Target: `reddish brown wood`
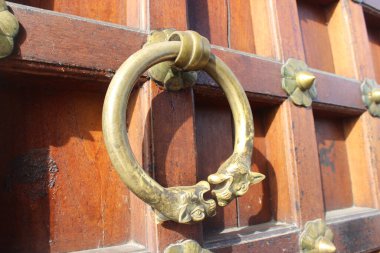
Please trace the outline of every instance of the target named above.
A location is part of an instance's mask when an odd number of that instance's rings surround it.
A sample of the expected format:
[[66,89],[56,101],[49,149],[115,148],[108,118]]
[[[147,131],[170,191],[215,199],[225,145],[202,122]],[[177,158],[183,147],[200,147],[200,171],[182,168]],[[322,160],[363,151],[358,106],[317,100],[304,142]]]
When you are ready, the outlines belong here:
[[[108,24],[101,24],[88,20],[81,20],[59,14],[52,13],[48,13],[35,9],[13,4],[9,4],[22,26],[18,38],[18,44],[12,57],[5,62],[1,61],[2,68],[11,68],[12,70],[23,71],[30,73],[29,67],[44,69],[48,67],[54,68],[55,75],[64,76],[66,71],[73,72],[78,76],[94,73],[95,76],[110,76],[115,69],[117,69],[126,58],[142,47],[146,39],[146,34],[129,30]],[[12,63],[17,66],[23,65],[24,68],[17,70],[18,67],[12,67]],[[111,44],[116,46],[111,48]]]
[[273,34],[274,27],[272,27],[269,14],[269,3],[266,1],[238,1],[234,0],[229,2],[230,12],[230,26],[229,30],[230,46],[231,48],[247,52],[249,52],[268,57],[275,58],[275,48]]
[[[223,102],[215,103],[211,103],[208,100],[196,99],[195,110],[196,135],[197,143],[197,171],[199,180],[207,180],[208,175],[215,173],[220,165],[232,154],[233,146],[232,116],[228,105],[224,99]],[[207,219],[203,225],[203,229],[206,236],[206,241],[209,234],[216,233],[224,229],[238,226],[238,214],[236,209],[237,205],[236,201],[234,201],[224,208],[217,208],[217,213],[215,217]]]
[[[193,95],[191,90],[187,90],[178,92],[170,92],[159,90],[155,84],[152,84],[152,99],[151,103],[152,123],[152,134],[154,150],[154,172],[156,180],[165,187],[184,185],[192,185],[197,182],[196,163],[196,147],[194,118]],[[185,238],[193,239],[198,241],[202,241],[202,232],[200,224],[184,225],[169,221],[157,226],[158,243],[157,248],[160,252],[169,244]]]
[[227,47],[229,46],[228,41],[228,10],[227,1],[211,0],[200,1],[194,0],[189,0],[187,5],[188,9],[189,29],[194,30],[198,32],[210,40],[211,44]]
[[306,60],[309,66],[315,68],[335,73],[334,63],[330,41],[327,26],[328,19],[326,17],[326,8],[316,4],[313,4],[303,0],[297,1],[298,6],[298,10],[302,34],[303,42],[305,50]]
[[286,131],[287,120],[284,116],[284,109],[280,108],[273,108],[268,114],[266,123],[267,127],[265,138],[266,142],[266,154],[268,174],[268,180],[270,188],[272,212],[274,220],[283,222],[292,223],[296,222],[296,210],[293,203],[295,203],[294,190],[296,188],[295,181],[289,178],[294,178],[290,169],[287,168],[291,166],[290,162],[288,140],[289,131]]
[[379,133],[380,128],[379,121],[370,116],[367,112],[360,117],[347,120],[345,123],[346,146],[350,172],[353,201],[355,206],[376,208],[379,204],[379,191],[376,185],[378,185],[378,181],[377,168],[379,167],[379,163],[377,159],[380,142]]
[[336,246],[338,252],[346,252],[350,253],[359,252],[371,252],[379,248],[380,240],[378,236],[380,230],[380,215],[378,210],[374,209],[364,210],[352,208],[353,210],[347,209],[349,210],[335,211],[338,213],[327,213],[327,222],[329,226],[333,231],[334,235],[334,243]]
[[169,28],[173,28],[179,30],[187,30],[187,24],[186,20],[187,14],[186,1],[182,0],[149,0],[150,8],[149,6],[150,14],[150,29],[153,30]]
[[[108,82],[112,74],[125,59],[140,48],[144,42],[146,37],[144,33],[135,32],[103,24],[97,24],[87,21],[73,19],[65,16],[42,12],[10,4],[12,8],[27,32],[21,32],[21,37],[25,38],[13,57],[0,61],[0,69],[15,72],[24,72],[30,74],[35,74],[68,76],[77,78],[102,80]],[[246,91],[260,95],[261,99],[268,100],[270,96],[277,103],[286,97],[280,86],[280,63],[238,53],[213,48],[213,52],[223,59],[231,68],[238,77]],[[316,73],[318,82],[318,102],[322,104],[335,105],[363,110],[363,105],[360,99],[360,92],[357,88],[358,81],[348,80],[320,72]],[[42,47],[43,43],[55,46],[53,54],[50,47]],[[96,33],[101,39],[97,40],[91,39],[92,33]],[[67,53],[67,46],[76,50],[74,54]],[[115,41],[115,47],[108,47],[108,41]],[[43,21],[49,18],[49,24]],[[205,84],[212,84],[208,80]],[[81,30],[79,34],[74,31]],[[84,43],[87,47],[81,47]],[[345,90],[344,94],[340,90]]]
[[101,130],[101,115],[104,93],[76,90],[78,91],[57,89],[49,90],[31,84],[31,80],[11,79],[8,84],[23,84],[22,87],[9,88],[5,85],[0,89],[2,114],[7,119],[1,123],[1,139],[4,144],[1,152],[1,182],[7,182],[8,189],[0,193],[2,203],[1,208],[1,252],[62,252],[123,243],[130,239],[130,230],[129,193],[111,166],[103,141]]
[[51,10],[75,15],[92,19],[125,25],[136,28],[142,28],[142,22],[144,18],[142,15],[142,9],[145,8],[143,1],[133,0],[124,1],[122,0],[113,0],[105,2],[103,1],[91,1],[69,0],[58,0],[60,1],[52,0],[13,0],[10,2],[13,2],[25,5]]
[[[380,26],[371,26],[369,23],[368,30],[368,35],[370,46],[372,57],[373,65],[377,82],[379,82],[380,84]],[[380,21],[380,18],[378,18],[377,21]]]
[[248,226],[268,222],[272,219],[272,211],[270,187],[269,183],[271,180],[269,170],[267,169],[268,163],[266,152],[266,140],[265,135],[267,126],[265,124],[267,111],[262,111],[252,104],[252,108],[254,116],[255,135],[254,142],[254,148],[252,160],[253,161],[251,170],[254,171],[259,172],[267,176],[266,180],[257,185],[251,186],[249,190],[245,195],[238,199],[238,213],[239,217],[238,224],[240,226]]
[[[263,252],[267,253],[272,252],[299,252],[299,247],[297,242],[298,238],[298,233],[297,228],[293,225],[278,225],[274,223],[265,224],[237,229],[225,234],[214,236],[205,246],[215,252],[220,252],[224,253],[231,252]],[[263,240],[257,238],[268,238]]]
[[274,37],[276,45],[276,58],[284,62],[289,58],[295,58],[301,60],[305,60],[305,55],[303,49],[303,43],[301,33],[301,28],[299,23],[298,14],[297,4],[296,0],[275,0],[270,2],[271,18],[276,23],[276,28]]
[[352,206],[353,202],[348,160],[344,132],[344,126],[341,119],[338,120],[316,117],[315,121],[315,125],[318,144],[319,160],[322,178],[325,209],[328,211]]
[[353,1],[349,1],[348,5],[346,5],[347,18],[347,22],[351,29],[351,33],[352,47],[355,54],[355,63],[357,75],[356,78],[362,80],[367,77],[374,78],[374,69],[373,67],[372,58],[367,56],[371,55],[371,52],[369,44],[365,16],[363,12],[363,8],[358,4],[354,3]]

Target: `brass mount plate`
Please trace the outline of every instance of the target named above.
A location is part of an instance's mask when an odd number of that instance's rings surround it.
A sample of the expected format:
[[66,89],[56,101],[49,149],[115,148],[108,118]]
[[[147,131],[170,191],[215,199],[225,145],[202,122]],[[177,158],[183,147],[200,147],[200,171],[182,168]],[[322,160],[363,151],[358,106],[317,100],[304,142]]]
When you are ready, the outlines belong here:
[[302,253],[331,253],[336,252],[336,248],[333,242],[333,233],[330,228],[328,228],[325,222],[321,219],[316,219],[318,220],[309,221],[306,223],[303,231],[300,236],[299,242],[300,244],[300,248]]
[[282,87],[289,96],[293,103],[297,105],[302,106],[308,107],[312,105],[312,100],[317,97],[317,92],[315,84],[315,77],[312,73],[308,71],[308,66],[302,61],[290,58],[281,68],[282,82]]
[[367,108],[369,113],[373,116],[376,117],[380,117],[380,85],[377,84],[375,80],[369,79],[365,79],[361,85],[362,97],[363,102]]
[[16,36],[19,30],[19,24],[15,16],[10,12],[9,11],[7,6],[4,0],[0,0],[0,59],[8,56],[12,53],[14,46],[14,39]]

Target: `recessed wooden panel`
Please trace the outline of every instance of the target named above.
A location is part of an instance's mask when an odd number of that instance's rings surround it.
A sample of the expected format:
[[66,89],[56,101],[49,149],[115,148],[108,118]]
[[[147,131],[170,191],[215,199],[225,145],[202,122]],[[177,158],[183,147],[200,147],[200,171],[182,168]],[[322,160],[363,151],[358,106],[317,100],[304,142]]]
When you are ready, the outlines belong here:
[[326,7],[308,1],[302,0],[298,0],[297,3],[302,35],[304,46],[306,61],[310,67],[311,67],[331,72],[335,72],[334,64],[327,25],[328,20],[326,16]]
[[380,83],[380,15],[375,15],[368,13],[365,12],[365,18],[367,27],[368,37],[370,45],[373,63],[377,82]]
[[306,59],[306,61],[311,67],[345,76],[351,78],[357,78],[356,60],[357,59],[353,48],[358,39],[351,34],[354,29],[351,19],[350,5],[344,1],[329,1],[307,0],[298,0],[298,9]]
[[269,15],[269,1],[241,0],[229,0],[230,12],[230,27],[229,31],[230,43],[231,48],[264,56],[274,58],[275,54],[273,38],[273,32]]
[[[23,80],[14,79],[9,82],[14,88],[1,86],[0,91],[1,114],[3,118],[0,124],[0,138],[2,144],[0,148],[0,221],[0,252],[64,252],[124,243],[130,239],[130,221],[129,192],[111,165],[103,141],[101,126],[101,117],[104,93],[79,90],[48,89]],[[19,88],[14,87],[22,82],[26,85]],[[60,82],[55,79],[52,83]]]
[[324,201],[325,205],[325,210],[327,211],[349,207],[353,206],[353,200],[350,175],[345,138],[345,129],[341,119],[322,117],[315,114],[315,125],[319,156],[319,160],[322,179]]
[[[197,173],[200,180],[207,180],[208,175],[216,172],[221,163],[225,161],[232,153],[233,149],[233,141],[232,118],[230,109],[226,101],[212,101],[211,99],[196,99],[195,111],[196,109],[195,115],[197,147]],[[216,216],[205,220],[203,226],[205,235],[213,232],[217,232],[226,228],[235,227],[237,226],[237,219],[236,200],[235,200],[224,208],[218,207]]]
[[189,25],[188,29],[194,30],[198,32],[203,36],[209,39],[209,41],[213,44],[225,47],[228,47],[228,7],[226,1],[214,0],[206,0],[202,1],[194,0],[187,0],[187,12]]
[[270,221],[272,218],[272,211],[271,200],[269,180],[271,180],[269,172],[267,168],[269,161],[267,160],[265,140],[266,130],[265,122],[267,122],[265,117],[268,113],[267,111],[258,109],[255,105],[251,105],[253,111],[255,132],[253,156],[252,159],[253,164],[251,170],[262,173],[266,176],[265,180],[258,184],[251,186],[246,194],[238,199],[238,226],[246,226],[253,225]]

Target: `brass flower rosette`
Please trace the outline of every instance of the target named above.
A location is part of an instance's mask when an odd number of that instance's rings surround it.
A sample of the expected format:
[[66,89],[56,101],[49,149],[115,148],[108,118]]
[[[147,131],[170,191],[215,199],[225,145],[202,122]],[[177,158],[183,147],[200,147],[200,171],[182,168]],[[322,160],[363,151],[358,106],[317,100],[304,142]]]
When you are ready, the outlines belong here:
[[[105,143],[113,165],[128,188],[140,198],[154,208],[161,221],[170,220],[182,223],[198,222],[206,217],[215,216],[216,204],[214,199],[205,200],[203,194],[211,189],[210,184],[215,185],[212,192],[220,206],[225,206],[235,198],[241,196],[247,192],[250,185],[260,182],[265,176],[250,170],[253,146],[254,130],[253,119],[249,103],[244,91],[232,71],[216,56],[211,53],[211,48],[208,40],[193,31],[178,32],[172,32],[167,41],[147,45],[127,59],[118,70],[112,80],[107,92],[103,108],[102,124]],[[208,177],[208,182],[201,181],[192,186],[183,186],[164,188],[148,175],[138,163],[132,152],[127,135],[126,123],[126,113],[129,97],[135,83],[144,72],[156,64],[173,60],[174,67],[182,71],[189,71],[204,70],[218,83],[225,93],[231,108],[234,121],[235,137],[234,149],[232,155],[219,167],[218,171]]]

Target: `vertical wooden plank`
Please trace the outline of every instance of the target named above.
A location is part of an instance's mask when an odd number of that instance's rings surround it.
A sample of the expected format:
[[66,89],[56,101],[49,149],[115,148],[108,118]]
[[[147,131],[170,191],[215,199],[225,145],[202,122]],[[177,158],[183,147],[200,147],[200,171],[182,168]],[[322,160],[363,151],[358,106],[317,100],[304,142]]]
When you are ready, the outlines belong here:
[[311,108],[304,108],[296,106],[289,100],[286,100],[283,104],[286,121],[283,127],[290,130],[288,138],[289,151],[290,153],[289,157],[292,161],[293,166],[289,169],[294,173],[296,182],[298,185],[298,190],[296,193],[296,202],[293,203],[298,215],[298,223],[302,225],[311,220],[324,217],[323,196],[322,191],[320,170],[318,160],[318,152],[316,140],[316,134],[313,114]]
[[293,105],[291,101],[286,100],[277,111],[273,112],[269,119],[269,126],[266,139],[268,161],[271,163],[269,167],[273,202],[274,215],[276,220],[287,222],[296,222],[301,225],[309,220],[324,217],[323,199],[321,187],[321,180],[318,159],[318,154],[313,115],[311,110]]
[[289,58],[295,58],[301,60],[305,60],[305,56],[304,52],[300,26],[298,17],[297,0],[270,0],[270,4],[271,16],[275,23],[276,28],[275,32],[276,34],[275,39],[277,55],[277,59],[285,61]]
[[[147,173],[152,174],[152,164],[151,125],[151,115],[150,106],[151,108],[150,82],[146,82],[146,83],[136,88],[132,92],[128,106],[127,117],[128,136],[131,147],[135,157]],[[131,192],[130,193],[130,213],[131,217],[130,226],[130,230],[131,238],[136,242],[147,247],[149,250],[153,250],[156,244],[155,239],[155,227],[150,224],[152,222],[151,218],[152,216],[151,207]]]
[[150,29],[153,30],[168,28],[173,28],[179,30],[187,30],[187,11],[186,0],[149,0],[150,6],[149,8],[150,12]]
[[[380,125],[380,121],[365,112],[359,118],[350,120],[347,124],[346,128],[347,142],[347,151],[349,156],[350,170],[353,194],[354,204],[360,206],[373,207],[378,208],[380,200],[379,187],[380,163],[379,165],[380,139],[379,133]],[[376,77],[376,64],[373,57],[372,34],[374,23],[376,28],[376,22],[371,15],[365,14],[361,5],[350,1],[344,1],[344,10],[346,18],[345,21],[347,26],[351,28],[349,31],[352,39],[351,47],[355,57],[356,78],[359,80]]]
[[298,7],[298,11],[300,22],[303,41],[304,48],[306,57],[306,63],[311,67],[330,72],[334,73],[335,71],[334,63],[331,46],[329,35],[327,27],[327,21],[326,16],[325,7],[305,1],[306,0],[297,0]]
[[[151,105],[153,145],[154,149],[154,169],[157,180],[164,186],[193,185],[197,182],[196,163],[196,147],[194,117],[194,104],[193,91],[189,89],[178,92],[168,92],[160,90],[152,81],[151,87],[152,99]],[[187,10],[186,1],[182,0],[150,0],[150,29],[170,28],[174,28],[178,30],[185,30],[188,28],[187,23]],[[152,224],[152,226],[157,226],[157,243],[155,251],[160,252],[168,245],[179,240],[192,239],[202,243],[202,224],[186,225],[170,222],[166,222],[160,225]]]
[[188,0],[188,11],[189,29],[194,30],[198,32],[203,36],[209,39],[212,44],[221,46],[228,47],[228,10],[227,1],[223,0],[206,0],[202,1],[192,0]]
[[275,51],[273,37],[273,28],[270,21],[268,1],[258,1],[252,0],[248,1],[236,0],[229,0],[230,12],[230,46],[231,48],[264,56],[275,58]]
[[[368,35],[370,46],[373,64],[373,68],[375,73],[375,77],[378,83],[380,83],[380,24],[378,27],[374,27],[370,25],[368,27]],[[380,18],[377,18],[376,22],[380,22]]]
[[352,49],[353,39],[350,32],[351,26],[347,21],[349,18],[347,10],[349,4],[345,1],[339,1],[326,7],[326,15],[328,32],[330,40],[334,65],[335,73],[346,77],[353,78],[357,77],[357,69],[355,65],[355,59],[354,52]]
[[[1,108],[8,108],[13,102],[18,105],[13,107],[11,124],[1,125],[2,130],[10,135],[7,147],[8,161],[4,161],[1,171],[7,172],[9,191],[0,193],[1,199],[11,199],[10,205],[1,209],[1,217],[13,222],[10,226],[1,226],[10,230],[11,240],[1,245],[8,247],[4,252],[42,252],[49,250],[53,252],[78,250],[124,243],[130,239],[129,223],[130,219],[129,204],[129,193],[112,167],[105,148],[101,131],[101,115],[104,93],[93,92],[58,90],[48,90],[34,86],[32,88],[15,88],[7,92],[1,91],[0,94],[6,94],[14,100],[1,99],[8,104]],[[8,224],[5,220],[1,224]]]
[[[197,171],[199,180],[207,180],[208,175],[215,173],[222,162],[223,162],[232,154],[233,148],[232,116],[228,104],[224,102],[211,103],[207,100],[198,99],[196,102],[195,113],[197,152]],[[206,235],[220,231],[227,228],[237,227],[236,199],[224,208],[218,207],[216,216],[208,219],[204,223],[204,232]]]
[[290,168],[293,167],[293,162],[289,156],[290,148],[288,139],[290,131],[286,128],[287,124],[283,106],[269,111],[266,122],[267,128],[265,139],[266,151],[266,156],[268,160],[267,164],[271,197],[271,203],[274,220],[290,223],[294,222],[297,218],[296,209],[294,208],[295,198],[295,194],[298,188],[296,182],[293,180],[294,176]]
[[254,118],[255,135],[254,142],[254,147],[252,159],[253,162],[251,170],[267,175],[267,178],[259,184],[254,185],[250,187],[248,192],[237,200],[238,204],[239,221],[238,225],[242,227],[272,221],[271,198],[269,181],[271,180],[267,167],[268,163],[266,156],[266,136],[265,138],[266,127],[264,123],[266,111],[259,111],[253,104],[251,106],[253,110]]
[[[309,220],[324,217],[323,197],[322,192],[316,139],[313,113],[311,109],[299,107],[295,106],[290,100],[285,100],[273,117],[273,121],[274,125],[269,126],[267,146],[268,160],[272,164],[277,182],[271,182],[271,187],[277,184],[277,196],[277,202],[275,202],[275,208],[277,205],[277,212],[274,214],[278,220],[283,220],[287,222],[296,222],[302,226]],[[278,56],[284,61],[290,57],[305,60],[304,48],[301,35],[297,4],[297,0],[271,0],[271,8],[273,17],[276,21],[277,31],[276,41],[278,49],[281,54]],[[279,150],[274,145],[277,144],[283,147],[281,152],[277,152],[273,155],[274,150]],[[285,176],[285,179],[279,179],[279,176]]]
[[326,211],[351,207],[353,203],[350,174],[345,139],[344,127],[342,123],[342,119],[337,120],[330,118],[317,117],[315,120],[315,126],[316,130],[319,156],[319,160],[322,179],[324,202]]
[[[193,94],[191,89],[177,92],[169,92],[161,90],[152,82],[152,128],[154,151],[154,171],[157,181],[165,187],[184,185],[192,185],[197,182],[196,167],[196,148],[194,118]],[[200,224],[184,225],[169,221],[158,226],[158,251],[161,252],[169,244],[184,239],[191,239],[202,242],[202,232]]]
[[375,168],[380,168],[380,160],[378,159],[380,148],[378,144],[380,140],[380,136],[379,132],[380,128],[379,120],[373,119],[368,113],[364,113],[361,117],[349,120],[346,124],[345,128],[346,132],[346,142],[352,186],[353,201],[355,206],[377,208],[379,204],[378,201],[379,192],[378,188],[379,182],[378,173]]
[[345,1],[345,7],[346,14],[347,20],[346,18],[347,25],[352,29],[350,30],[352,41],[352,49],[355,55],[355,63],[357,76],[355,77],[360,80],[368,77],[372,79],[375,75],[374,67],[369,56],[371,53],[370,44],[368,38],[368,36],[365,19],[362,6],[352,1]]

